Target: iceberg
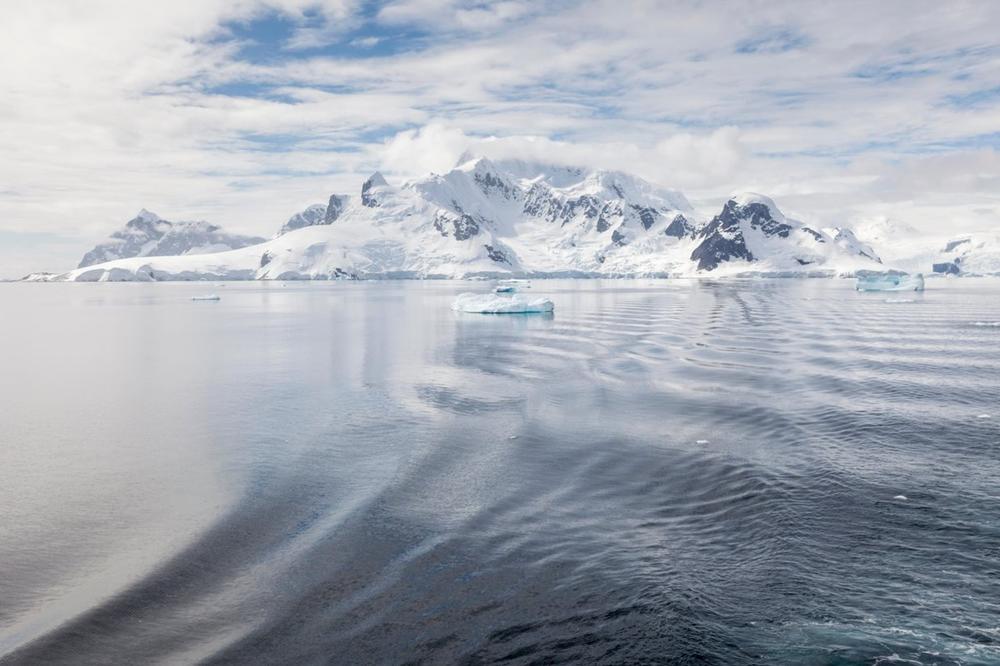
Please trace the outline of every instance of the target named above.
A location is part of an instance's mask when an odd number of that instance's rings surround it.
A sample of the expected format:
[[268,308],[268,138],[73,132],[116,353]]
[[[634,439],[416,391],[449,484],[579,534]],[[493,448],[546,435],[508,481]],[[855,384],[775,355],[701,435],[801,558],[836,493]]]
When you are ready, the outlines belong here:
[[925,286],[923,274],[870,274],[859,276],[856,287],[857,291],[923,291]]
[[453,304],[452,309],[461,312],[491,314],[508,314],[551,313],[555,309],[552,301],[546,298],[527,298],[515,293],[509,295],[494,293],[463,293],[458,296]]
[[498,285],[494,290],[495,293],[500,294],[509,294],[516,293],[517,289],[514,285]]
[[209,294],[205,295],[192,296],[191,299],[193,301],[220,301],[220,296],[213,294]]

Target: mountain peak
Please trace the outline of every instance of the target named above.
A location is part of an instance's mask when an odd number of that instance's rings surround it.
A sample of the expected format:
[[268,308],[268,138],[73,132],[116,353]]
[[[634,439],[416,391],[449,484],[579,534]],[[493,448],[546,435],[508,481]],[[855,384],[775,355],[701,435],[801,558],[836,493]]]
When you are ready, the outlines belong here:
[[388,186],[388,183],[379,171],[375,171],[363,184],[361,190],[361,200],[363,205],[370,208],[375,208],[381,205],[373,190],[377,188]]
[[156,222],[161,221],[161,218],[156,214],[144,208],[143,208],[137,213],[136,218],[147,222]]
[[376,187],[389,185],[380,171],[375,171],[365,182],[363,186],[363,191]]
[[729,200],[741,207],[756,204],[767,206],[771,211],[773,215],[783,217],[782,213],[775,203],[770,197],[751,191],[741,191],[733,193],[730,197]]
[[464,150],[455,163],[453,168],[458,168],[467,163],[478,159],[480,157],[469,149]]

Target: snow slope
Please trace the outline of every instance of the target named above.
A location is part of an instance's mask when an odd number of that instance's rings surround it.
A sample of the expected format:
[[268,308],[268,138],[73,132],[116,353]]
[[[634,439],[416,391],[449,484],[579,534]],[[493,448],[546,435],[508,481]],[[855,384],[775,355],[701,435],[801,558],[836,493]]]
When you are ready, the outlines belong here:
[[881,267],[876,254],[847,230],[820,231],[785,217],[772,200],[756,194],[735,195],[707,224],[678,191],[658,187],[627,173],[512,161],[493,162],[484,158],[470,158],[444,174],[435,174],[396,186],[377,173],[365,181],[358,196],[333,195],[326,206],[319,203],[292,217],[270,241],[222,252],[177,256],[136,256],[84,267],[56,277],[65,280],[266,279],[324,279],[348,277],[455,277],[502,274],[588,276],[634,276],[761,273],[766,274],[836,274]]

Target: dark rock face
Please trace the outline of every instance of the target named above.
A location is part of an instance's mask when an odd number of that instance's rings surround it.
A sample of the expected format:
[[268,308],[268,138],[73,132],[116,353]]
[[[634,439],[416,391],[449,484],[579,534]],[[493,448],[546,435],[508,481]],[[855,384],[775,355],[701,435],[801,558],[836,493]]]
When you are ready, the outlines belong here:
[[757,202],[741,205],[731,199],[725,205],[721,213],[712,219],[699,235],[703,240],[693,252],[690,259],[698,262],[698,270],[712,271],[725,261],[737,260],[756,261],[754,257],[747,247],[740,223],[746,220],[752,229],[759,230],[768,236],[788,237],[792,229],[790,225],[779,222],[774,219],[768,206]]
[[638,216],[643,229],[647,230],[655,223],[659,216],[659,213],[656,209],[632,204],[630,207]]
[[933,273],[950,274],[957,275],[961,273],[961,269],[957,262],[946,262],[942,263],[937,263],[933,264]]
[[471,215],[463,214],[457,219],[453,220],[454,236],[455,240],[466,240],[478,234],[480,230],[478,222]]
[[260,261],[260,267],[262,268],[267,265],[273,260],[274,256],[271,251],[265,251],[262,255]]
[[741,206],[730,200],[726,205],[722,216],[732,218],[737,215],[750,221],[751,228],[760,230],[767,236],[777,235],[783,238],[787,238],[792,230],[791,226],[774,220],[768,207],[761,203],[753,203]]
[[328,207],[321,204],[316,204],[299,213],[294,215],[283,225],[278,234],[279,236],[298,229],[317,225],[326,224],[325,219],[329,212]]
[[510,265],[511,262],[505,252],[501,249],[485,243],[484,248],[486,249],[488,257],[493,261],[498,263],[502,263]]
[[480,225],[479,220],[463,212],[459,206],[459,214],[458,215],[445,211],[439,211],[435,217],[433,224],[434,228],[444,237],[452,236],[457,240],[466,240],[480,233]]
[[684,215],[678,214],[673,219],[664,232],[665,235],[678,238],[684,238],[688,236],[693,236],[695,232],[694,226],[688,222]]
[[968,239],[960,239],[948,242],[943,252],[951,252],[960,246],[971,241]]
[[826,242],[825,238],[819,233],[814,230],[807,227],[801,227],[802,231],[811,235],[817,242],[822,243]]
[[538,217],[565,225],[581,212],[586,219],[596,219],[607,205],[594,196],[588,195],[563,200],[553,196],[549,189],[541,184],[535,184],[527,193],[522,211],[529,216]]
[[377,187],[388,185],[384,178],[379,172],[375,172],[372,176],[367,179],[362,186],[361,195],[362,204],[368,207],[377,207],[381,205],[373,191]]
[[755,261],[754,257],[746,246],[744,236],[738,224],[731,228],[724,228],[720,225],[713,226],[718,218],[715,218],[705,229],[700,236],[704,239],[692,253],[691,259],[698,262],[698,270],[713,270],[726,261],[736,260]]
[[278,236],[298,229],[312,226],[329,225],[336,221],[346,206],[347,197],[334,194],[330,196],[329,201],[327,205],[318,204],[311,206],[305,210],[292,216],[279,231]]
[[324,225],[332,224],[340,215],[344,208],[346,203],[346,197],[341,197],[335,194],[330,196],[324,217],[323,222]]
[[[735,260],[756,261],[747,246],[740,222],[747,222],[750,228],[768,237],[788,238],[793,230],[791,225],[775,220],[768,205],[758,202],[741,205],[732,199],[724,205],[722,212],[711,220],[702,230],[698,236],[702,241],[691,255],[691,259],[698,262],[698,270],[714,270],[723,262]],[[815,237],[819,236],[816,231],[806,230]]]
[[620,247],[626,245],[626,236],[622,233],[621,228],[613,230],[612,237],[612,242],[616,245]]
[[519,192],[512,186],[504,180],[492,173],[488,172],[486,173],[476,173],[474,178],[483,193],[487,195],[498,194],[507,199],[515,199]]

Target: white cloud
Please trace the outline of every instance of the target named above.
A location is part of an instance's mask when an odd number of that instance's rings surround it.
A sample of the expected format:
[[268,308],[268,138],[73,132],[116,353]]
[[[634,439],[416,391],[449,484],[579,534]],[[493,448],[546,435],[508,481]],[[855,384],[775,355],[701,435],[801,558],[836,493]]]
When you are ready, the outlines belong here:
[[[177,0],[161,3],[7,0],[0,7],[0,232],[25,236],[16,255],[41,267],[58,268],[64,243],[78,242],[81,252],[144,205],[168,217],[208,218],[241,231],[268,234],[299,207],[323,199],[332,189],[352,190],[365,174],[379,165],[402,176],[447,169],[463,150],[631,170],[713,206],[734,188],[768,191],[794,213],[831,219],[887,211],[925,228],[946,223],[961,228],[998,224],[1000,203],[1000,92],[1000,51],[992,27],[1000,23],[1000,4],[983,0],[958,3],[905,0],[837,5],[819,2],[662,3],[622,0],[527,2],[516,1],[404,0],[384,4],[372,21],[356,0]],[[290,26],[288,38],[250,59],[232,35],[274,14]],[[0,247],[0,264],[14,251]]]

